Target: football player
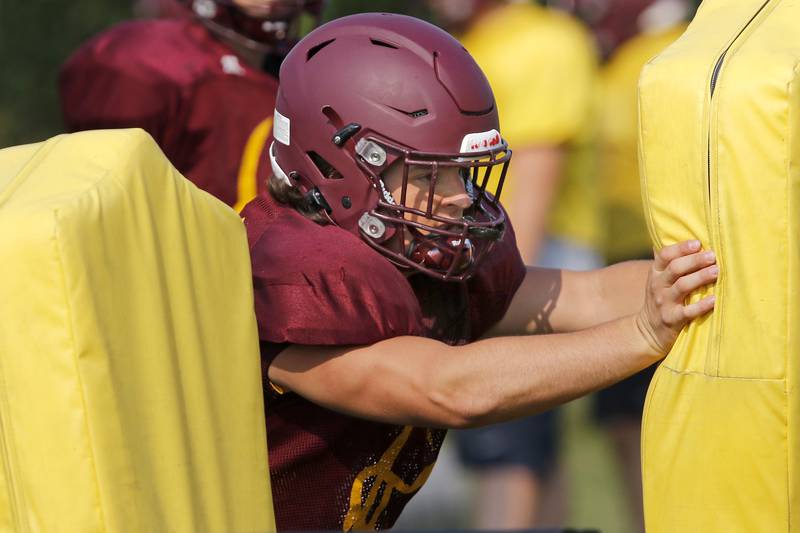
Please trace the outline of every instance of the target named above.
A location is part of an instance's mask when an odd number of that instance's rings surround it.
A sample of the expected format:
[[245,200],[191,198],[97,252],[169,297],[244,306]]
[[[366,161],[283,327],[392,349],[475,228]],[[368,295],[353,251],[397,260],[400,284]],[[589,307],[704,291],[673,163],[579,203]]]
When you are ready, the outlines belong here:
[[362,14],[336,20],[313,31],[292,50],[283,63],[275,113],[269,194],[260,195],[242,211],[250,243],[265,392],[270,469],[277,524],[280,530],[388,529],[431,472],[446,429],[476,426],[536,413],[617,381],[661,359],[686,323],[711,311],[714,297],[686,300],[695,291],[716,280],[715,258],[695,241],[672,244],[659,251],[654,261],[630,262],[586,273],[524,267],[516,246],[513,230],[499,201],[511,151],[502,137],[492,90],[480,69],[462,46],[441,29],[413,18],[387,14]]
[[161,0],[162,4],[182,3],[193,16],[179,16],[169,19],[129,21],[113,27],[90,40],[72,55],[62,68],[59,81],[61,105],[66,127],[71,131],[105,128],[140,127],[151,133],[175,167],[197,185],[238,209],[255,196],[258,187],[265,185],[269,172],[265,150],[270,136],[277,83],[277,67],[295,39],[299,17],[305,12],[318,16],[323,5],[320,0]]

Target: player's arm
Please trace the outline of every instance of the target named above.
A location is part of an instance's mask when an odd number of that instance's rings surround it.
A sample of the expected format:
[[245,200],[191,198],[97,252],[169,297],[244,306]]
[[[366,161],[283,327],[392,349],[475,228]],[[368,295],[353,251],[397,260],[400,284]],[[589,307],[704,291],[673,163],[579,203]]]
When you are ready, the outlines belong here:
[[513,166],[515,178],[513,186],[515,192],[503,201],[510,212],[515,214],[513,219],[517,243],[524,262],[529,265],[535,264],[537,259],[546,230],[554,199],[559,186],[564,164],[564,148],[556,145],[531,145],[514,148],[513,159]]
[[[628,261],[600,269],[582,272],[528,267],[523,283],[515,295],[505,317],[489,331],[487,336],[513,335],[577,331],[628,315],[635,312],[643,306],[645,294],[644,290],[653,261]],[[696,264],[705,269],[704,275],[709,275],[715,267],[715,258],[713,252],[699,250],[699,243],[694,250],[688,242],[665,248],[660,254],[670,260],[671,254],[684,253],[689,254],[673,263],[666,274],[675,283],[688,264]]]
[[343,347],[290,346],[275,358],[269,369],[269,380],[329,409],[385,422],[441,427],[467,427],[497,422],[521,415],[535,413],[611,384],[652,364],[665,354],[686,322],[711,311],[714,303],[713,296],[688,305],[683,302],[690,292],[715,281],[716,275],[686,243],[664,248],[650,268],[645,303],[638,312],[582,331],[565,334],[489,338],[463,346],[452,347],[434,340],[417,337],[398,337],[367,346]]

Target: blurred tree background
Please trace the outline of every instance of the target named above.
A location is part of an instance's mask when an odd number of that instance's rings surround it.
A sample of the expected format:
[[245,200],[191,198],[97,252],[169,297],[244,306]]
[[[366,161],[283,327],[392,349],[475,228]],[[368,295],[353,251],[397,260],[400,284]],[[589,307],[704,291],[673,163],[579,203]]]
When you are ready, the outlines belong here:
[[[132,0],[0,0],[0,147],[39,141],[62,132],[61,116],[57,98],[56,85],[59,67],[79,45],[93,35],[114,24],[132,17]],[[406,13],[423,17],[426,13],[423,2],[394,0],[332,0],[323,16],[327,20],[347,14],[368,10]]]
[[0,126],[0,147],[42,140],[61,131],[61,121],[57,98],[56,83],[59,66],[80,43],[106,27],[131,16],[131,2],[124,0],[78,0],[74,1],[52,0],[23,1],[19,0],[0,0]]

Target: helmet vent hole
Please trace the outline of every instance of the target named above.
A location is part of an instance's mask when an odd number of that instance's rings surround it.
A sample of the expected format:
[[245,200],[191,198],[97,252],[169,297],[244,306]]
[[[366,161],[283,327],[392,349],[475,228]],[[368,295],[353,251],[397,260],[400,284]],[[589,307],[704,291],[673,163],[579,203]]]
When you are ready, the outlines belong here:
[[386,106],[398,112],[402,113],[412,118],[419,118],[428,115],[429,111],[425,108],[419,109],[415,111],[407,111],[396,107],[390,106]]
[[329,45],[335,41],[335,39],[331,39],[321,43],[310,48],[307,53],[307,57],[306,61],[310,61],[312,57],[313,57],[324,48]]
[[373,45],[378,46],[394,49],[398,49],[398,46],[391,44],[387,42],[371,38],[370,41]]
[[341,173],[337,170],[321,156],[315,152],[311,151],[306,153],[313,163],[325,179],[342,179],[343,177]]

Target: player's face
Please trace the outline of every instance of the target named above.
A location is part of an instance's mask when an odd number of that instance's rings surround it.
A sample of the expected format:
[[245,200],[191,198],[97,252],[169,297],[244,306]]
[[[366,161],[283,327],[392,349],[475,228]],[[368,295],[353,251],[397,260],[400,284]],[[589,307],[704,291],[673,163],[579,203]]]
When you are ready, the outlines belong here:
[[[471,206],[472,201],[466,190],[465,183],[456,167],[440,167],[437,174],[437,179],[433,195],[432,214],[456,220],[462,219],[464,210]],[[431,169],[427,167],[410,167],[408,181],[406,192],[405,206],[426,211],[430,195]],[[397,203],[401,203],[403,175],[403,166],[402,161],[398,161],[383,173],[384,184]],[[444,223],[434,222],[419,216],[413,216],[409,219],[431,225],[444,225]]]
[[232,3],[248,16],[257,19],[281,20],[288,19],[297,11],[300,3],[298,0],[232,0]]

